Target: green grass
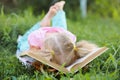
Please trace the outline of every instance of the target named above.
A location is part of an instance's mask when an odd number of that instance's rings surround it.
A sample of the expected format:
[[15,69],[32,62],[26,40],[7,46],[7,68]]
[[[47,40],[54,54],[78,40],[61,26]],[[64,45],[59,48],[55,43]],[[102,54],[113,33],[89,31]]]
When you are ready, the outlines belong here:
[[68,29],[76,35],[78,40],[87,40],[95,43],[99,46],[106,46],[110,49],[90,63],[89,64],[87,69],[84,68],[79,70],[77,73],[73,74],[62,74],[60,71],[57,75],[57,73],[51,73],[44,71],[40,72],[36,71],[33,69],[29,69],[22,65],[18,60],[15,55],[16,48],[17,44],[17,39],[18,35],[21,35],[25,33],[25,31],[29,29],[29,28],[43,17],[43,15],[37,16],[36,17],[32,15],[31,11],[26,11],[21,15],[20,15],[13,13],[6,15],[1,10],[0,19],[0,79],[7,80],[52,80],[70,80],[70,78],[73,78],[73,80],[118,80],[120,75],[120,31],[120,26],[119,21],[117,21],[110,19],[104,19],[97,17],[93,17],[91,16],[86,19],[82,20],[83,19],[69,19],[67,20],[68,24]]

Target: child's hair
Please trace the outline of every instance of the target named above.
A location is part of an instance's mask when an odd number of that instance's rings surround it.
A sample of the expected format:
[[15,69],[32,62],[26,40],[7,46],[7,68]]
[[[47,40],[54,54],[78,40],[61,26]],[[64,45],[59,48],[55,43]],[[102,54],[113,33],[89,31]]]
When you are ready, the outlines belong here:
[[61,65],[67,66],[71,64],[74,60],[75,58],[76,60],[75,56],[76,57],[74,53],[74,43],[72,43],[72,41],[68,38],[70,37],[68,37],[63,33],[57,33],[53,34],[53,35],[46,38],[44,42],[44,46],[46,50],[47,48],[51,53],[53,55],[51,61],[57,63]]
[[94,44],[87,41],[80,41],[75,44],[68,38],[70,37],[68,37],[63,33],[56,33],[51,36],[47,37],[44,41],[44,49],[52,55],[51,59],[50,59],[51,61],[61,65],[67,66],[74,62],[75,60],[81,57],[83,57],[87,54],[91,52],[98,47]]
[[97,48],[99,47],[97,45],[87,41],[83,40],[76,43],[77,52],[76,50],[76,55],[79,57],[83,57],[89,53],[93,51]]

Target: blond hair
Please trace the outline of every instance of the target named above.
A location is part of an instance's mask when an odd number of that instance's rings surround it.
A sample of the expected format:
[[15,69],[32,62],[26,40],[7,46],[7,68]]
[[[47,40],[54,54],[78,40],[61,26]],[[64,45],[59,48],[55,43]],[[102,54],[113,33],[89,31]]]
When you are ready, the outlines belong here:
[[63,33],[55,33],[57,34],[53,34],[52,36],[47,37],[44,41],[44,49],[50,53],[51,54],[50,61],[51,61],[58,64],[66,66],[68,66],[72,63],[77,59],[81,57],[83,57],[94,50],[95,49],[98,47],[94,44],[84,40],[77,42],[76,44],[72,43],[72,41],[68,38],[70,37],[68,37]]
[[50,52],[51,50],[52,56],[52,57],[51,61],[59,64],[62,65],[64,64],[64,66],[68,66],[69,65],[73,62],[75,58],[74,49],[74,43],[72,43],[72,41],[68,38],[70,37],[68,37],[63,33],[55,33],[57,34],[53,34],[53,35],[46,38],[44,42],[44,46],[46,50],[47,48]]
[[91,42],[83,40],[82,40],[76,43],[77,52],[76,50],[76,55],[79,57],[83,57],[97,48],[99,47],[95,44]]

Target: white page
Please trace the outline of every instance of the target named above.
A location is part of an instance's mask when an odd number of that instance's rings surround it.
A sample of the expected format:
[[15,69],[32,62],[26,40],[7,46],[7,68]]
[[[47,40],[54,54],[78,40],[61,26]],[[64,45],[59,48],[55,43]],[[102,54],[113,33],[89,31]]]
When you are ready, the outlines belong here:
[[90,53],[89,53],[84,57],[80,58],[74,62],[74,63],[67,67],[66,68],[69,72],[71,68],[75,65],[82,62],[90,56],[94,54],[94,53],[100,49],[102,48],[98,48],[94,50]]

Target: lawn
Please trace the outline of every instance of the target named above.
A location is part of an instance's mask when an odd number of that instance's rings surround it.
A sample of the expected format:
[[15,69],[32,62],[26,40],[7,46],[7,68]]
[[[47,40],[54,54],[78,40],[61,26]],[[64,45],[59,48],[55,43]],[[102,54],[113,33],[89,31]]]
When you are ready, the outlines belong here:
[[69,19],[67,20],[68,24],[68,30],[69,30],[74,33],[77,37],[77,40],[87,40],[97,44],[99,47],[105,46],[109,48],[109,50],[91,62],[89,63],[87,68],[80,69],[77,73],[73,74],[64,74],[61,72],[55,73],[51,73],[44,71],[38,71],[34,70],[34,68],[29,69],[22,65],[16,57],[15,55],[17,46],[17,39],[18,35],[20,35],[24,34],[26,30],[27,30],[38,21],[42,18],[44,14],[39,16],[33,16],[31,12],[29,11],[24,11],[23,15],[12,13],[6,16],[1,10],[0,19],[0,64],[0,80],[2,79],[5,80],[71,80],[69,79],[78,80],[116,80],[120,79],[120,34],[120,27],[119,20],[115,20],[108,18],[104,18],[89,16],[85,19],[79,19],[81,18],[75,19]]

